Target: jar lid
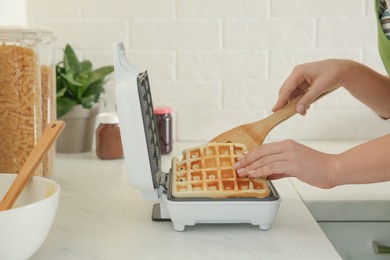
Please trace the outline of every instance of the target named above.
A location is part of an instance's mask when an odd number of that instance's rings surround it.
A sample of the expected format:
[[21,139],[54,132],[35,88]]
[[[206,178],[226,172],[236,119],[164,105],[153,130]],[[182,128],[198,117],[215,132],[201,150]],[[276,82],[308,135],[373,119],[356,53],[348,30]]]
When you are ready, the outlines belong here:
[[41,40],[43,44],[49,44],[58,39],[54,36],[53,30],[50,28],[43,27],[39,27],[38,30],[39,35]]
[[164,106],[160,107],[155,107],[154,110],[154,114],[160,115],[164,114],[168,114],[172,112],[172,108],[167,106]]
[[2,38],[10,38],[14,39],[15,38],[19,39],[22,38],[22,39],[27,37],[28,38],[38,38],[38,28],[30,27],[10,26],[0,26],[0,34]]
[[118,124],[119,122],[118,116],[117,113],[111,112],[105,112],[107,113],[102,113],[98,115],[98,122],[102,124]]
[[22,42],[26,44],[28,46],[34,45],[36,43],[40,41],[39,33],[37,28],[30,27],[8,26],[0,26],[0,42],[10,40]]

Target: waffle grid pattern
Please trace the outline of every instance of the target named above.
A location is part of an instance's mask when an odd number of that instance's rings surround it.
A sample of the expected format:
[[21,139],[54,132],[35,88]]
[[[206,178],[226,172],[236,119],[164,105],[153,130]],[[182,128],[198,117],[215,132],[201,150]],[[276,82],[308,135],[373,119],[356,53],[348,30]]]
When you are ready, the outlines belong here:
[[259,178],[239,178],[236,172],[233,168],[234,163],[248,151],[244,145],[236,143],[209,143],[204,145],[183,151],[183,159],[180,161],[174,157],[173,168],[172,196],[177,197],[202,197],[217,198],[240,197],[253,197],[262,198],[268,196],[270,192],[268,185],[265,179]]

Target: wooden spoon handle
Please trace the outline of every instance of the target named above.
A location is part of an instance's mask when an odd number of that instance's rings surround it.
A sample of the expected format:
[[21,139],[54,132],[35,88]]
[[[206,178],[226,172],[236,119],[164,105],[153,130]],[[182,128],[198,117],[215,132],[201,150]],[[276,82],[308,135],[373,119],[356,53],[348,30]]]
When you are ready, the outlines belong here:
[[[296,106],[299,100],[304,94],[305,93],[303,93],[292,100],[283,107],[272,114],[266,118],[264,119],[268,122],[265,124],[269,127],[268,132],[274,128],[276,126],[282,122],[286,120],[297,113],[296,108]],[[335,89],[328,91],[323,93],[316,98],[311,103],[311,104],[328,94],[334,90]],[[264,129],[260,129],[260,131],[264,131]],[[263,125],[262,128],[264,127]]]
[[29,181],[34,173],[39,164],[49,149],[55,141],[61,132],[65,125],[63,121],[51,121],[48,125],[34,147],[32,151],[23,165],[17,176],[4,197],[0,203],[0,210],[4,210],[12,208],[16,200],[22,191],[24,187]]

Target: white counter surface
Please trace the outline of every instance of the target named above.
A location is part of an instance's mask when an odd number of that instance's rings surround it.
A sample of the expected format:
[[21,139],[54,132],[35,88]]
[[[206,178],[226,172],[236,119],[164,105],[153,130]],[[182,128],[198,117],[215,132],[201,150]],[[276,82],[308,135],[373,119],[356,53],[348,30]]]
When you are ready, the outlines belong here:
[[[390,222],[390,182],[377,183],[373,184],[364,184],[339,186],[331,189],[322,189],[311,186],[296,179],[291,178],[290,181],[293,186],[317,221],[386,221]],[[364,141],[313,141],[311,142],[304,142],[304,144],[319,150],[330,153],[338,153],[351,148],[363,142]]]
[[[201,224],[186,228],[184,232],[176,232],[170,222],[154,222],[150,219],[153,202],[145,200],[138,191],[132,187],[126,173],[123,160],[100,160],[92,153],[81,154],[57,154],[57,171],[52,178],[60,184],[62,190],[59,209],[54,224],[48,237],[44,244],[32,258],[37,260],[58,259],[187,259],[341,259],[312,216],[288,179],[273,182],[282,199],[279,212],[271,229],[267,231],[261,231],[258,227],[247,224]],[[188,148],[189,144],[176,145],[173,156],[184,148]],[[169,164],[171,156],[164,156],[164,167]]]

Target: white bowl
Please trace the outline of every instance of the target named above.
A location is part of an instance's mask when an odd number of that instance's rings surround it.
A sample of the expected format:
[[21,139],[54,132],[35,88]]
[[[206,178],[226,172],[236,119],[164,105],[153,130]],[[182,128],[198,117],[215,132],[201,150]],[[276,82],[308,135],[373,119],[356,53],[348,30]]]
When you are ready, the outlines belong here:
[[[29,184],[28,184],[20,195],[13,208],[9,210],[0,211],[0,259],[5,260],[9,259],[16,260],[21,259],[25,260],[32,256],[39,248],[43,243],[47,236],[52,225],[58,206],[60,190],[60,186],[53,181],[46,178],[34,176]],[[0,174],[0,200],[2,199],[17,175],[15,174]]]

